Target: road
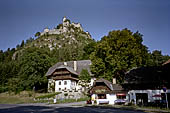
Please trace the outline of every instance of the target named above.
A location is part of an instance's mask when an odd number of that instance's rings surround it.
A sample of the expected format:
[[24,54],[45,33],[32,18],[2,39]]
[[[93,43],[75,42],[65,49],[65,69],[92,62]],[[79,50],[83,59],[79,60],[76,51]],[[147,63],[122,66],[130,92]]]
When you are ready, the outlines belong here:
[[50,105],[42,103],[28,104],[0,104],[0,113],[147,113],[142,111],[125,110],[110,107],[106,107],[98,106],[99,107],[91,106],[84,106],[85,102],[79,102],[77,103],[61,104],[50,104]]

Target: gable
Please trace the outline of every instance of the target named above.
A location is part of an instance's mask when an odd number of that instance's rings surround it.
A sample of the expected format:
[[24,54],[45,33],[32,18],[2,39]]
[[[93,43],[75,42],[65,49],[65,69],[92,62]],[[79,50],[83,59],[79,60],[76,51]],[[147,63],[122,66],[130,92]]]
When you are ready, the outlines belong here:
[[124,90],[121,85],[117,84],[113,84],[109,81],[102,78],[101,78],[97,80],[96,80],[94,84],[90,90],[89,91],[90,94],[94,94],[92,93],[97,94],[108,94],[120,92],[124,91]]
[[91,95],[92,93],[99,94],[105,94],[107,92],[111,91],[110,88],[108,88],[106,84],[103,82],[97,82],[99,83],[95,83],[95,84],[90,90]]

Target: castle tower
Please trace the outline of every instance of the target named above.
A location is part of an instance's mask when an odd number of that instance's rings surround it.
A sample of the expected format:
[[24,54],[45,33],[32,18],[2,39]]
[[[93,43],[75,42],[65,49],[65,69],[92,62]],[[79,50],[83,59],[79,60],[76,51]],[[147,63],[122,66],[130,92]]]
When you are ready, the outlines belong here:
[[64,16],[63,19],[63,23],[67,20],[66,16]]
[[44,30],[45,33],[49,32],[49,28],[47,26]]

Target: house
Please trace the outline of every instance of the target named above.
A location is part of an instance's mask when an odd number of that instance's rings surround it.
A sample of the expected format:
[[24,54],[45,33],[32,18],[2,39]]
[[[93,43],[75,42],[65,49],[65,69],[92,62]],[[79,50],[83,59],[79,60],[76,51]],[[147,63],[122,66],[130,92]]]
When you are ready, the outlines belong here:
[[[157,105],[162,103],[166,101],[166,94],[167,96],[168,102],[170,99],[170,87],[169,80],[170,70],[169,72],[170,66],[170,59],[161,66],[153,67],[146,67],[134,68],[127,72],[125,76],[124,88],[128,90],[128,101],[138,105],[148,105],[157,103]],[[165,89],[166,86],[166,92],[162,89]]]
[[[46,76],[48,79],[48,91],[51,92],[53,91],[58,92],[74,92],[82,91],[83,89],[83,87],[82,87],[78,84],[79,80],[79,76],[83,68],[84,69],[88,70],[88,71],[91,76],[90,68],[91,62],[90,60],[79,60],[81,61],[76,61],[60,62],[56,63],[54,66],[50,67],[47,73],[46,72]],[[93,78],[92,81],[94,81]],[[93,84],[93,82],[90,83]]]
[[109,81],[102,78],[99,79],[95,81],[93,86],[92,87],[89,91],[89,93],[91,96],[92,103],[94,101],[96,101],[97,104],[107,103],[108,104],[115,104],[115,103],[118,99],[122,99],[120,100],[125,101],[126,97],[126,90],[125,92],[121,85],[116,84],[116,80],[114,79],[113,78],[113,83],[112,83]]

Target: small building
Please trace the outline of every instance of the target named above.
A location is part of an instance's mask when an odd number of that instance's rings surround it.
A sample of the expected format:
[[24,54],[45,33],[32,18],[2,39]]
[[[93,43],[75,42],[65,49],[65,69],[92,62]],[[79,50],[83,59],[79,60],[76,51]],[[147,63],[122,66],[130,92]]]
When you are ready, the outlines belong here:
[[79,76],[83,68],[84,69],[88,70],[88,71],[91,76],[90,68],[91,62],[90,60],[81,60],[79,61],[75,61],[61,62],[57,63],[49,69],[46,75],[48,79],[48,91],[51,92],[53,91],[58,92],[76,92],[81,91],[83,90],[83,86],[82,88],[79,84],[78,85],[79,79],[78,75]]
[[[123,85],[125,86],[124,88],[128,90],[128,98],[129,102],[131,102],[137,105],[166,105],[166,94],[167,96],[167,100],[170,101],[170,79],[170,75],[169,77],[170,71],[169,72],[170,66],[170,60],[169,60],[166,62],[161,66],[150,67],[146,67],[134,68],[127,72],[125,76],[125,81]],[[162,89],[166,87],[166,92]]]
[[115,79],[113,79],[114,83],[112,83],[109,81],[102,78],[99,79],[95,81],[93,86],[92,87],[89,91],[89,93],[91,96],[92,103],[94,101],[98,104],[104,104],[102,103],[111,104],[115,104],[116,102],[120,102],[124,103],[126,99],[126,90],[125,92],[121,85],[116,84]]

